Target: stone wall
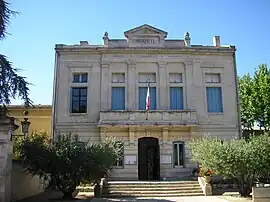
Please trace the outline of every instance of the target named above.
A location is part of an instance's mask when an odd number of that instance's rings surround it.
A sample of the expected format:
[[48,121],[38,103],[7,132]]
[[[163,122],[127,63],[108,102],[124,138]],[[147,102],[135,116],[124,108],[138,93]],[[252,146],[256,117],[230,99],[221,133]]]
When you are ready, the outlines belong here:
[[29,173],[25,171],[21,164],[21,161],[15,160],[14,159],[12,165],[11,180],[12,200],[17,201],[15,200],[20,200],[29,197],[34,196],[38,194],[43,193],[45,190],[46,185],[45,187],[44,181],[37,176],[33,176]]
[[11,177],[12,157],[12,145],[11,138],[14,131],[17,127],[14,123],[14,119],[13,119],[6,117],[0,117],[0,202],[8,202],[10,201],[11,193]]

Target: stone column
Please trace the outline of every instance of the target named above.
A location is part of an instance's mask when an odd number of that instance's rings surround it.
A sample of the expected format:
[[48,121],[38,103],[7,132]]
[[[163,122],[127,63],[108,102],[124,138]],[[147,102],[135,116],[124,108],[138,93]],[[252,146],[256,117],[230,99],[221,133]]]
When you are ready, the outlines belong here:
[[134,61],[128,61],[127,64],[128,65],[127,72],[127,98],[128,102],[127,107],[128,110],[136,110],[136,105],[137,101],[136,96],[136,65]]
[[11,201],[11,178],[12,158],[13,149],[12,145],[11,138],[18,126],[14,124],[14,118],[5,117],[1,117],[0,120],[0,202],[7,202]]
[[101,70],[102,74],[101,79],[101,108],[102,112],[103,110],[105,111],[109,110],[110,107],[108,106],[109,96],[108,98],[109,88],[109,63],[107,62],[102,61],[101,66]]
[[189,58],[184,61],[185,66],[186,78],[186,103],[185,108],[188,109],[196,109],[194,93],[193,72],[193,60],[190,58]]
[[[166,66],[167,68],[167,63],[164,62],[160,62],[158,63],[159,67],[159,108],[160,110],[164,110],[169,109],[168,100],[167,82],[167,71]],[[158,88],[157,89],[158,91]]]

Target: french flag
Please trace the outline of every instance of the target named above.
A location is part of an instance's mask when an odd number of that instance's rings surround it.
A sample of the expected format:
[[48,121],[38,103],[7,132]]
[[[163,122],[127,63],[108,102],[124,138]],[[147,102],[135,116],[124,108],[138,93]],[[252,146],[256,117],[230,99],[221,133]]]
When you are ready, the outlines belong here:
[[150,85],[148,81],[148,85],[146,99],[146,110],[149,111],[150,109]]

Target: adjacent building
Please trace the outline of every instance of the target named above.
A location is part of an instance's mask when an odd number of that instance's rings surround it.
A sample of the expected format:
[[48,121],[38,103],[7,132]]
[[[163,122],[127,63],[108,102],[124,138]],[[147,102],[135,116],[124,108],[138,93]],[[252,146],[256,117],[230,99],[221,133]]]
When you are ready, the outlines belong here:
[[[187,145],[191,139],[208,134],[225,139],[239,136],[239,113],[236,77],[235,46],[221,46],[219,36],[215,36],[213,45],[208,46],[192,44],[190,34],[186,32],[183,39],[167,39],[167,32],[148,25],[143,25],[124,32],[125,39],[111,39],[106,31],[103,37],[104,45],[93,45],[84,40],[75,45],[68,45],[58,44],[55,48],[55,67],[53,113],[53,130],[54,136],[60,133],[70,132],[79,136],[79,140],[88,140],[94,143],[102,142],[108,137],[115,137],[124,144],[123,155],[115,164],[115,168],[110,174],[110,179],[125,180],[144,180],[175,179],[190,175],[190,172],[196,165],[191,161]],[[146,111],[146,97],[149,84],[150,96],[150,110]]]

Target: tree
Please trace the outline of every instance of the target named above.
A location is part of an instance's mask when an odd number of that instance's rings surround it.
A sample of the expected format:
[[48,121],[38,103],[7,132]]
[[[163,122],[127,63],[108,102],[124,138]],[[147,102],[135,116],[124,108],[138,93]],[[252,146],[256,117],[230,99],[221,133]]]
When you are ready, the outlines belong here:
[[194,161],[200,164],[204,170],[211,169],[215,175],[220,175],[228,179],[232,179],[236,184],[238,186],[239,192],[243,197],[249,196],[252,191],[252,187],[257,179],[269,176],[270,170],[270,139],[269,135],[265,134],[260,136],[253,136],[247,140],[242,139],[240,140],[234,139],[227,141],[222,141],[216,138],[207,136],[199,139],[194,139],[190,142],[189,146],[191,150],[191,155]]
[[[29,87],[30,83],[27,82],[24,77],[18,74],[20,70],[12,67],[12,64],[4,54],[0,54],[0,111],[0,115],[6,115],[6,105],[9,105],[11,101],[11,98],[17,98],[15,97],[21,98],[26,106],[32,105],[32,101],[29,97]],[[9,7],[10,4],[5,0],[0,0],[0,40],[2,40],[6,37],[7,33],[7,28],[10,22],[11,17],[17,14],[17,12],[11,10]]]
[[89,144],[80,142],[76,142],[74,138],[70,135],[63,135],[59,136],[58,140],[54,141],[49,144],[43,144],[39,141],[26,141],[22,148],[22,156],[24,160],[24,164],[27,170],[34,175],[37,175],[49,182],[50,187],[59,190],[64,194],[62,198],[69,199],[73,198],[72,194],[80,183],[98,183],[100,179],[106,176],[108,172],[112,168],[120,153],[120,149],[116,146],[117,142],[112,139],[110,139],[103,143],[99,144]]
[[245,75],[239,79],[239,91],[241,110],[241,122],[243,127],[248,130],[252,130],[255,124],[259,124],[260,130],[269,131],[270,125],[270,72],[266,64],[261,64],[255,71],[254,75],[252,78],[249,73]]

